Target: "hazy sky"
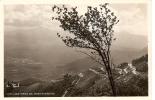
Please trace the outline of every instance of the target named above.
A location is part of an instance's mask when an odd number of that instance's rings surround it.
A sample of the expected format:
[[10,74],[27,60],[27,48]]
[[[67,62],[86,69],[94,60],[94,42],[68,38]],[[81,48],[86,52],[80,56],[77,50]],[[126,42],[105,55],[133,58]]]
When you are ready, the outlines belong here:
[[[53,5],[5,5],[4,14],[5,14],[4,19],[5,17],[5,50],[7,50],[7,54],[9,55],[11,52],[13,56],[22,55],[20,56],[27,55],[33,56],[36,58],[42,58],[42,60],[49,60],[50,63],[54,64],[67,63],[76,60],[76,56],[79,59],[77,56],[82,57],[82,53],[81,56],[80,55],[80,54],[76,52],[71,48],[66,47],[63,42],[59,39],[57,37],[56,33],[58,32],[62,32],[64,31],[60,28],[59,27],[59,23],[55,21],[51,21],[51,17],[54,15],[51,10],[52,6]],[[125,46],[128,48],[133,49],[134,47],[139,49],[140,50],[145,47],[147,46],[147,41],[143,36],[147,36],[148,32],[147,31],[147,5],[145,4],[110,4],[111,9],[116,13],[116,15],[120,21],[116,26],[115,29],[115,33],[117,33],[119,37],[116,43],[117,47],[115,48],[120,48],[121,46]],[[78,6],[78,10],[80,14],[84,13],[86,11],[87,5],[76,5]],[[127,34],[142,35],[142,36],[133,36],[131,35],[124,38]],[[74,5],[69,5],[72,6],[76,6]],[[138,40],[141,39],[140,41]]]
[[[51,16],[53,15],[51,10],[51,6],[53,5],[6,5],[5,8],[5,29],[8,31],[19,29],[19,28],[25,30],[36,28],[46,28],[52,31],[56,31],[61,28],[58,27],[59,23],[55,22],[50,21]],[[117,15],[120,20],[120,21],[116,27],[115,32],[119,32],[118,33],[121,31],[133,34],[143,35],[147,36],[148,32],[147,31],[147,5],[145,4],[110,4],[110,6]],[[78,5],[78,9],[81,14],[85,12],[86,9],[86,5]]]

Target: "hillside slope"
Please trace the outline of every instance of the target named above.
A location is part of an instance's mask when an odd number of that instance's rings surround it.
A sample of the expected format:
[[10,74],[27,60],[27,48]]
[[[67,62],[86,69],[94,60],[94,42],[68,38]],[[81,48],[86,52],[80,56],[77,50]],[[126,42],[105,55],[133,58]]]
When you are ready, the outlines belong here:
[[[16,92],[23,93],[21,92],[27,93],[31,93],[34,95],[25,95],[28,96],[76,96],[103,96],[112,96],[112,93],[108,78],[106,72],[100,67],[89,67],[86,71],[74,73],[65,74],[64,76],[59,79],[48,81],[44,81],[37,79],[33,78],[20,81],[20,87],[18,88],[13,88],[11,89],[7,87],[5,87],[5,95],[9,92],[16,93]],[[148,56],[146,55],[141,57],[134,60],[133,59],[133,64],[127,64],[122,67],[118,67],[114,69],[113,68],[113,73],[117,90],[117,96],[147,96],[148,94],[148,74],[147,70],[138,70],[139,66],[143,65],[143,67],[140,67],[140,69],[144,67],[147,68],[148,66]],[[43,93],[41,92],[46,93],[44,92],[50,93],[47,95],[43,94],[35,95],[35,93]],[[5,86],[7,83],[7,78],[5,81]],[[17,96],[25,96],[21,94]],[[10,95],[6,95],[6,96],[10,96]],[[16,96],[14,95],[12,95],[12,96]]]

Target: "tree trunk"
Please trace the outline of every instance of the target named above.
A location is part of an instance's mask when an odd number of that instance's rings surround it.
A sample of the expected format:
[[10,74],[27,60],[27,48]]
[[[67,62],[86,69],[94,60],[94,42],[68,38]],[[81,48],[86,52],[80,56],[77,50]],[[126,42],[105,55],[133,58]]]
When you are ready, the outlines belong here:
[[111,68],[108,73],[108,77],[110,81],[111,86],[113,94],[113,96],[116,96],[116,92],[115,83],[112,75]]
[[[112,72],[110,64],[110,57],[109,56],[111,55],[107,54],[109,55],[103,54],[100,52],[101,58],[102,56],[102,60],[104,63],[105,67],[108,74],[108,76],[110,83],[113,95],[114,96],[116,96],[116,91],[115,84],[112,74]],[[108,57],[107,58],[107,56],[108,56]]]

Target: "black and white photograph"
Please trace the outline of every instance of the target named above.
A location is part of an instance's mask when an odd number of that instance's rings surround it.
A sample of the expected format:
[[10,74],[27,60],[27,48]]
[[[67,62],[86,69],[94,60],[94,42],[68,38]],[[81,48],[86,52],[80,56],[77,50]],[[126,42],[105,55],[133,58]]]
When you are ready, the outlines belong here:
[[40,4],[7,4],[3,5],[4,9],[4,79],[4,98],[17,97],[148,97],[149,95],[149,60],[149,31],[149,5],[147,2],[141,3],[118,3],[106,2],[91,4],[79,4],[77,3],[73,4],[64,3],[58,4],[59,3]]

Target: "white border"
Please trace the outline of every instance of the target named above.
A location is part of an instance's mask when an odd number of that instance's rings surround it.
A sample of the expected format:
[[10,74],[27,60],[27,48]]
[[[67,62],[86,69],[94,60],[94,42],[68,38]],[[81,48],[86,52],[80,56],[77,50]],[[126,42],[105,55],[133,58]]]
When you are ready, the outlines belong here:
[[[67,100],[73,100],[71,99],[78,100],[83,100],[87,99],[92,100],[102,100],[100,99],[109,100],[120,100],[124,99],[129,100],[151,100],[152,88],[151,90],[152,84],[151,85],[152,75],[152,69],[151,64],[154,65],[155,65],[150,55],[154,53],[151,50],[152,47],[154,51],[155,49],[151,44],[152,44],[151,41],[155,42],[151,37],[155,35],[153,33],[151,36],[151,26],[147,26],[149,27],[149,33],[150,33],[148,37],[149,37],[149,71],[149,96],[147,97],[24,97],[4,98],[3,88],[4,84],[3,78],[4,76],[4,42],[4,25],[3,27],[4,22],[3,5],[16,4],[50,4],[48,3],[55,4],[88,4],[97,4],[106,2],[111,3],[148,3],[149,7],[149,15],[152,13],[150,12],[151,6],[151,1],[149,0],[4,0],[0,1],[0,35],[0,85],[0,100],[6,99],[21,100],[21,99],[24,100],[30,99],[30,100],[34,99],[35,100],[39,99],[46,100],[56,100],[54,99],[62,100],[66,99]],[[151,25],[151,15],[149,18],[149,24],[147,25]],[[154,15],[153,17],[155,17]]]

